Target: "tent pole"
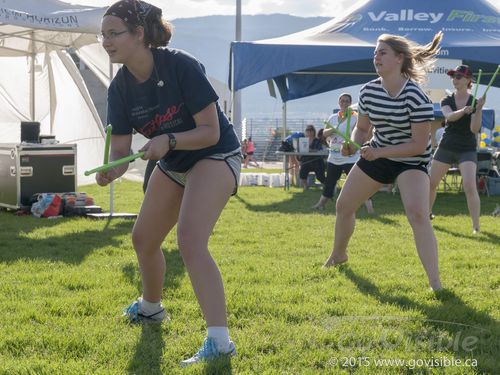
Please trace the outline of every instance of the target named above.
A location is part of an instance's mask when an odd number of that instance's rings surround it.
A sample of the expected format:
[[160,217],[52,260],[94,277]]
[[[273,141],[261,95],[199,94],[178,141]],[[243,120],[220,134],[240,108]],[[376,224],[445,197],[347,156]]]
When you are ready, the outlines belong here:
[[287,114],[287,108],[286,101],[284,101],[283,103],[282,110],[283,108],[282,117],[282,140],[285,140],[286,138],[286,132]]
[[35,121],[35,48],[34,35],[34,31],[31,31],[31,61],[30,84],[30,113],[31,121]]
[[232,47],[231,48],[231,99],[231,109],[230,118],[231,122],[235,128],[237,134],[238,136],[237,128],[236,130],[235,115],[234,117],[235,111],[235,102],[236,98],[234,86],[234,53]]
[[232,45],[230,49],[231,69],[230,73],[231,81],[231,100],[230,115],[229,117],[231,122],[233,122],[234,104],[234,63],[233,50]]
[[[288,162],[288,157],[287,155],[283,155],[283,170],[285,178],[284,185],[285,191],[288,187],[289,190],[290,183],[289,179]],[[282,110],[282,141],[285,141],[286,137],[286,119],[287,115],[286,110],[286,101],[283,101]],[[291,173],[294,173],[293,169]],[[292,178],[292,184],[293,182],[293,176]]]
[[[111,182],[110,185],[110,216],[112,216],[114,211],[113,203],[114,189],[114,182]],[[113,77],[113,65],[111,61],[109,63],[109,79],[111,83],[111,81]]]
[[113,204],[114,186],[114,181],[110,183],[110,215],[112,216],[114,212]]
[[[241,90],[234,90],[234,80],[233,80],[232,87],[233,85],[232,106],[232,110],[231,117],[233,125],[237,134],[240,139],[242,139],[242,123],[241,94]],[[236,12],[235,35],[235,41],[241,41],[242,33],[242,0],[236,0]],[[234,55],[232,52],[232,80],[234,77]]]

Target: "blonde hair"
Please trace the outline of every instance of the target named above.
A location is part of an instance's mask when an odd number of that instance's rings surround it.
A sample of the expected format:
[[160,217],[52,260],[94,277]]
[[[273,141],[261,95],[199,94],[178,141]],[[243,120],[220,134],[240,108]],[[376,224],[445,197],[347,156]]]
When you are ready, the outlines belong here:
[[426,72],[432,69],[436,60],[434,57],[439,51],[440,47],[438,46],[442,39],[444,33],[440,32],[436,34],[431,42],[425,45],[420,45],[401,36],[388,34],[384,34],[380,35],[377,41],[385,43],[397,54],[404,54],[404,60],[401,69],[402,75],[413,80],[414,81],[419,84],[424,83],[427,79]]

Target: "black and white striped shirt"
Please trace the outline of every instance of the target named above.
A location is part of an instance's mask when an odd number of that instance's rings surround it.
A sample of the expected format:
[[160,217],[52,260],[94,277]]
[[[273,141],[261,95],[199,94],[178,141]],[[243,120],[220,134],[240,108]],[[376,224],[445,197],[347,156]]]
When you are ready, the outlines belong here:
[[[365,84],[360,90],[359,103],[359,113],[369,117],[370,122],[374,127],[374,131],[370,146],[375,148],[384,147],[410,142],[412,138],[411,129],[411,123],[422,123],[434,120],[433,104],[424,92],[409,78],[397,96],[391,97],[382,85],[382,80],[379,78]],[[411,157],[389,158],[391,160],[405,163],[415,165],[422,163],[429,163],[431,155],[431,143],[429,134],[429,141],[426,150],[423,154],[417,155]]]

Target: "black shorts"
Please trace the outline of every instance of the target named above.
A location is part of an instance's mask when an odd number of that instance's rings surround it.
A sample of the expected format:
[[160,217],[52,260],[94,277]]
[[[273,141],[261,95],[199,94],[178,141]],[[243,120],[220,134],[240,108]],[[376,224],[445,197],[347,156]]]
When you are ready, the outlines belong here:
[[401,173],[407,170],[413,169],[420,170],[428,174],[427,163],[422,163],[415,165],[408,164],[391,160],[384,158],[375,159],[374,161],[368,161],[362,157],[360,157],[356,164],[363,172],[376,181],[385,184],[392,184]]
[[438,147],[434,155],[433,159],[451,165],[455,163],[460,164],[466,161],[471,161],[477,163],[477,152],[475,151],[458,152],[450,150],[440,147]]

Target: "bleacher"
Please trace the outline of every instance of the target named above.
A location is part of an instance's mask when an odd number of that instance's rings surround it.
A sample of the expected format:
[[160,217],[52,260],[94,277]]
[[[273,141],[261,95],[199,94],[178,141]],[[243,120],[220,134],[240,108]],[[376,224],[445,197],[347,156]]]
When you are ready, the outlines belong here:
[[[263,119],[246,119],[246,123],[243,129],[244,138],[252,137],[255,146],[254,159],[259,162],[277,162],[281,161],[281,157],[277,156],[276,153],[281,144],[282,138],[282,119]],[[316,131],[324,127],[323,123],[324,119],[315,118],[317,119],[287,119],[286,129],[288,134],[299,131],[304,131],[307,125],[311,124],[315,126]]]

